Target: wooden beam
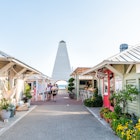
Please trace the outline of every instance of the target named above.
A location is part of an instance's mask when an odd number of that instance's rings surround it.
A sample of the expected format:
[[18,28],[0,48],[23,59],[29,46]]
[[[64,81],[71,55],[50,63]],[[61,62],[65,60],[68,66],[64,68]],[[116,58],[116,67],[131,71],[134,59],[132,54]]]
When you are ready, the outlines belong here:
[[133,67],[133,63],[132,65],[131,63],[127,69],[126,74],[128,74],[132,68]]
[[34,74],[34,72],[30,72],[26,77],[25,75],[24,81],[28,79],[28,77],[29,77]]
[[123,78],[123,74],[119,72],[114,68],[110,65],[108,64],[109,65],[105,65],[105,67],[112,71],[114,73],[118,75],[122,78]]
[[18,77],[22,74],[28,69],[24,68],[22,70],[17,73],[14,77]]
[[17,72],[12,66],[12,70],[17,74]]
[[0,74],[4,73],[5,71],[9,71],[7,70],[15,64],[16,63],[11,62],[9,63],[0,69]]

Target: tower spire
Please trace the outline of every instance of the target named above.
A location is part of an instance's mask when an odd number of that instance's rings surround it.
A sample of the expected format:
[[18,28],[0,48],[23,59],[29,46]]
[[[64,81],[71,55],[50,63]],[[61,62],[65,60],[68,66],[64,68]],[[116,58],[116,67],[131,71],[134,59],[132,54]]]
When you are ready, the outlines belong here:
[[52,75],[52,79],[56,81],[61,80],[69,81],[67,80],[69,79],[71,72],[71,70],[69,58],[67,50],[66,43],[65,41],[61,40],[59,43],[57,52],[54,65]]

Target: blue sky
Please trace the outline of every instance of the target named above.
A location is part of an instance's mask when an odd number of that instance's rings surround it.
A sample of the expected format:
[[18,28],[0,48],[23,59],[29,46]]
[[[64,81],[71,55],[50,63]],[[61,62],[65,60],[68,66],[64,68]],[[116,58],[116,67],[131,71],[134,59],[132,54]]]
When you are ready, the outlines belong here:
[[0,50],[10,55],[11,55],[29,65],[49,76],[51,76],[52,72],[59,41],[63,40],[66,41],[68,53],[69,55],[71,66],[74,70],[77,67],[92,67],[96,65],[105,59],[119,52],[119,48],[120,44],[125,43],[131,46],[135,45],[140,43],[140,0],[0,0]]

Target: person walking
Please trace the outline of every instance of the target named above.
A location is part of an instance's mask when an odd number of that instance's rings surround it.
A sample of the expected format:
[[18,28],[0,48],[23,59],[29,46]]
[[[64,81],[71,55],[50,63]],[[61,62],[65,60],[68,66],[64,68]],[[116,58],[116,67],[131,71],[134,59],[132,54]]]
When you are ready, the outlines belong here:
[[47,89],[46,87],[47,95],[47,101],[51,100],[51,96],[52,92],[51,90],[52,86],[50,82],[48,85],[47,83]]
[[33,101],[36,101],[36,86],[34,86],[33,89],[33,96],[32,97]]
[[57,84],[54,84],[52,88],[51,88],[53,100],[54,101],[56,102],[55,98],[58,93],[58,88]]

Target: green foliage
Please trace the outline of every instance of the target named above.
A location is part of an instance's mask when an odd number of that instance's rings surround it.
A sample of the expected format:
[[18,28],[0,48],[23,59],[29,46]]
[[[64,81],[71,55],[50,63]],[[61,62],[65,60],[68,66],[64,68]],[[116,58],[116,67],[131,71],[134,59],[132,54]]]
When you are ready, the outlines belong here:
[[137,125],[135,124],[138,123],[138,117],[133,113],[132,112],[131,118],[133,125]]
[[122,90],[118,91],[114,93],[112,98],[116,99],[115,100],[115,106],[118,105],[120,105],[122,102],[123,108],[123,114],[125,111],[125,109],[127,105],[127,101],[132,101],[136,100],[136,98],[139,93],[137,88],[131,85],[126,85],[126,88]]
[[3,109],[8,111],[10,108],[9,109],[10,105],[10,100],[6,99],[7,98],[2,98],[0,101],[0,109],[3,110]]
[[104,113],[109,112],[109,109],[105,107],[104,107],[100,109],[100,113]]
[[73,87],[74,85],[74,83],[69,83],[68,85],[69,87]]
[[115,107],[114,106],[114,101],[115,97],[111,94],[109,98],[109,100],[111,104],[111,106]]
[[134,119],[127,118],[129,117],[125,115],[120,117],[117,119],[113,119],[111,124],[112,128],[116,134],[117,135],[119,136],[121,140],[138,140],[140,139],[139,135],[140,137],[139,133],[140,135],[140,123],[137,119],[137,118],[133,113],[132,118]]
[[69,85],[68,90],[72,92],[73,89],[76,89],[74,87],[70,87]]
[[71,93],[73,90],[74,88],[75,90],[74,84],[75,83],[73,83],[75,79],[73,78],[71,78],[67,81],[69,82],[68,85],[68,89]]
[[115,133],[118,126],[118,125],[122,124],[120,125],[124,125],[129,122],[130,122],[130,119],[129,119],[125,117],[121,117],[118,119],[113,119],[111,124],[113,131],[114,129]]
[[113,119],[111,123],[112,128],[116,133],[116,130],[119,124],[120,124],[120,120],[118,119]]
[[93,102],[94,100],[90,98],[84,100],[84,105],[88,107],[93,107]]
[[94,93],[94,97],[98,97],[98,93]]
[[84,105],[88,107],[102,107],[103,104],[102,97],[101,95],[97,95],[91,98],[87,99],[84,100]]
[[117,114],[114,112],[110,112],[110,119],[117,119],[118,118],[118,114]]
[[120,105],[116,105],[114,108],[115,113],[119,115],[122,113],[122,107],[121,109]]
[[30,99],[32,98],[31,91],[31,90],[30,86],[26,83],[25,85],[25,89],[24,92],[25,98]]
[[94,94],[97,94],[98,96],[98,88],[96,88],[95,87]]
[[103,103],[102,97],[103,96],[100,95],[96,96],[93,104],[95,107],[102,107]]
[[71,78],[67,81],[70,83],[71,83],[76,79],[72,78]]

